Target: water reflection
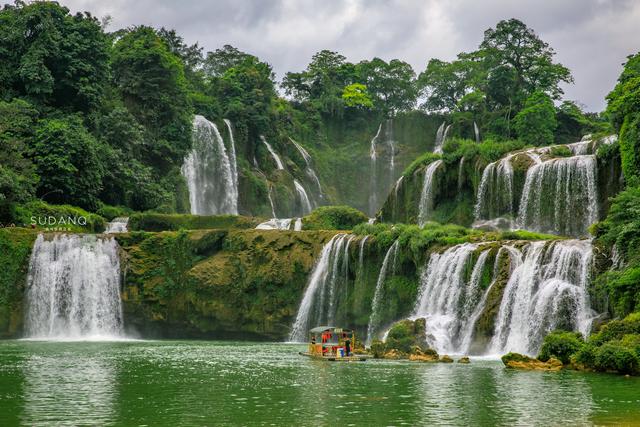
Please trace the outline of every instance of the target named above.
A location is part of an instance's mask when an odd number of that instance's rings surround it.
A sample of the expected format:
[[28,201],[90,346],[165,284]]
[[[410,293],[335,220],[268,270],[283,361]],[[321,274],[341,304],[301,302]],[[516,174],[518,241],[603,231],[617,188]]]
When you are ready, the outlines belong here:
[[50,424],[66,426],[89,425],[106,425],[114,419],[114,405],[118,397],[115,391],[115,371],[110,361],[97,354],[78,354],[71,351],[58,354],[33,354],[23,360],[22,372],[24,377],[23,388],[23,409],[21,419],[23,425],[39,425]]

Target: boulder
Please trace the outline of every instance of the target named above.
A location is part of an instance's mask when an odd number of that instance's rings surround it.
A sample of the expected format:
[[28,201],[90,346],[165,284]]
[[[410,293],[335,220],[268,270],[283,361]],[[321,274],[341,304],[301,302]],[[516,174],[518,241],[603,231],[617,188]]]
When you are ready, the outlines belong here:
[[469,364],[470,362],[470,360],[468,356],[465,356],[458,359],[457,363],[465,364]]
[[453,359],[448,355],[444,355],[440,357],[439,362],[444,363],[453,363]]
[[555,358],[550,358],[546,363],[539,360],[528,356],[517,353],[509,353],[501,357],[503,362],[507,368],[526,370],[554,371],[558,371],[562,369],[563,365],[561,361]]

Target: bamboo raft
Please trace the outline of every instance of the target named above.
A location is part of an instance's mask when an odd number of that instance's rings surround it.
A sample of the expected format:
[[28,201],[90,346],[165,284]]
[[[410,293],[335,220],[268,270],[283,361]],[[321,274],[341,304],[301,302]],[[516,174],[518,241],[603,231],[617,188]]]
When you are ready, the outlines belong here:
[[299,352],[300,355],[316,360],[338,362],[357,362],[366,361],[368,357],[364,355],[353,354],[352,351],[355,346],[355,333],[351,330],[327,326],[313,328],[309,332],[309,340],[308,351],[304,352]]

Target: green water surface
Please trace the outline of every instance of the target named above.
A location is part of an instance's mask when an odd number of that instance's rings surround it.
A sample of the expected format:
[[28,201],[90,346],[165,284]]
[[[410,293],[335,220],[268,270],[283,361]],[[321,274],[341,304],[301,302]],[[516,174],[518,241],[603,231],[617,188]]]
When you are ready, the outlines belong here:
[[0,341],[0,426],[87,425],[116,426],[311,425],[343,426],[424,425],[543,425],[640,424],[640,379],[604,374],[591,374],[566,371],[555,373],[507,371],[499,361],[472,360],[472,364],[428,364],[372,360],[362,363],[332,363],[312,361],[296,354],[305,346],[286,344],[266,344],[231,342],[158,341],[100,342],[50,342]]

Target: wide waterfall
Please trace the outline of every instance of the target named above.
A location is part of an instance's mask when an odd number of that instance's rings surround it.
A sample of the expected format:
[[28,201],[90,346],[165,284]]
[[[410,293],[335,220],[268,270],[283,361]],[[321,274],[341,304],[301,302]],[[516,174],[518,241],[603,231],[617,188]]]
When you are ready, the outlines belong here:
[[306,342],[308,330],[312,327],[335,322],[337,313],[337,308],[346,295],[339,290],[342,288],[346,289],[345,283],[348,270],[348,251],[349,245],[356,236],[344,234],[337,234],[325,245],[311,273],[289,337],[292,342]]
[[418,224],[422,227],[429,220],[433,210],[434,200],[434,189],[435,179],[434,181],[435,174],[442,164],[442,160],[436,160],[427,166],[424,173],[424,177],[419,206]]
[[561,328],[567,330],[580,331],[585,337],[589,333],[594,314],[590,307],[588,289],[589,275],[592,257],[592,247],[589,240],[567,240],[550,243],[544,242],[534,242],[525,247],[523,260],[511,275],[505,288],[495,325],[494,335],[490,345],[490,353],[503,354],[511,351],[534,355],[538,352],[544,337],[550,331]]
[[583,236],[587,234],[588,227],[599,219],[597,184],[597,170],[596,159],[594,155],[580,155],[571,157],[551,159],[535,165],[528,170],[520,204],[518,219],[518,226],[525,229],[574,236]]
[[193,125],[192,149],[185,158],[181,171],[187,182],[192,215],[237,214],[238,189],[237,185],[236,166],[231,164],[223,139],[215,124],[200,115],[195,115]]
[[384,258],[377,280],[373,298],[370,317],[367,329],[367,345],[369,345],[378,331],[380,324],[380,308],[384,291],[384,286],[388,273],[390,260],[392,260],[393,269],[395,269],[395,262],[398,252],[399,242],[396,240],[388,250]]
[[123,319],[120,295],[120,268],[117,242],[112,238],[101,238],[94,235],[57,235],[49,239],[40,234],[35,241],[30,261],[26,294],[26,337],[36,339],[115,339],[123,336]]

